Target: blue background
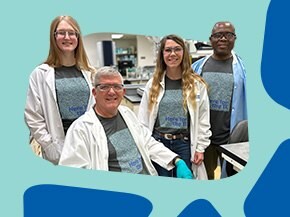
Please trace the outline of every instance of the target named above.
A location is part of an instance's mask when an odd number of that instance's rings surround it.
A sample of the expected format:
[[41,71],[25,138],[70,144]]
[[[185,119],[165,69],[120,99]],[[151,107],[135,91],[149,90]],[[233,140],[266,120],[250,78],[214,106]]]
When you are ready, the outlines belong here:
[[[109,198],[113,195],[122,197],[123,202],[138,206],[140,198],[145,204],[141,213],[146,216],[177,216],[184,210],[184,214],[203,214],[210,217],[210,212],[223,216],[270,216],[274,210],[277,216],[287,215],[287,201],[280,197],[289,195],[289,188],[286,183],[288,177],[287,170],[289,150],[289,124],[290,120],[288,95],[289,91],[287,68],[287,52],[289,44],[283,45],[283,40],[287,36],[289,6],[281,0],[263,1],[246,0],[242,1],[229,0],[211,1],[181,0],[177,1],[165,0],[156,1],[152,0],[142,1],[125,0],[121,1],[91,1],[87,0],[77,1],[62,0],[38,1],[34,0],[20,1],[11,0],[1,7],[1,84],[1,114],[2,119],[1,130],[2,143],[1,156],[1,201],[0,216],[24,216],[24,197],[27,213],[31,207],[40,207],[39,213],[54,209],[55,215],[64,211],[68,213],[78,210],[92,210],[92,215],[103,215],[101,206],[105,207]],[[235,50],[242,58],[247,70],[247,87],[250,140],[250,158],[245,169],[234,177],[217,181],[196,181],[137,175],[84,170],[55,166],[35,156],[28,145],[29,132],[24,121],[24,110],[29,76],[35,66],[46,59],[49,47],[49,27],[53,18],[62,14],[72,15],[79,23],[84,35],[97,32],[119,32],[158,36],[174,33],[188,39],[207,40],[214,22],[222,20],[229,20],[235,25],[237,36]],[[77,193],[70,195],[66,187],[61,190],[68,192],[61,195],[59,186],[74,186],[78,188],[68,188]],[[94,198],[86,189],[96,189],[102,196]],[[117,202],[108,207],[118,212]],[[25,213],[25,216],[38,216],[33,214]],[[75,205],[75,200],[79,201],[80,206]],[[130,201],[132,196],[138,199]],[[55,194],[48,193],[55,190]]]

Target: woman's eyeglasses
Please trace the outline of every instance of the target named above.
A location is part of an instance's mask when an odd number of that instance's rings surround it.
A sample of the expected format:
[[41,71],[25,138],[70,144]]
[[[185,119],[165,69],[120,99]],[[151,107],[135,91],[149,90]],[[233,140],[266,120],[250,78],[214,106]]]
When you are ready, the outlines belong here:
[[78,33],[72,30],[57,30],[59,31],[55,31],[55,36],[61,38],[65,38],[67,34],[69,38],[78,38]]
[[163,53],[168,55],[172,53],[173,52],[176,54],[178,54],[182,52],[183,50],[183,48],[179,46],[175,47],[167,47],[163,49]]

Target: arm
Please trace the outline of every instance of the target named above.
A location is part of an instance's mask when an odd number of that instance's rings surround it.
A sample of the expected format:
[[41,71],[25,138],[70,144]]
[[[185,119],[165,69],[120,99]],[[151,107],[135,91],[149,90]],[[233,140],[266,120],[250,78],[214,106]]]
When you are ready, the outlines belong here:
[[[207,90],[205,85],[199,83],[200,87],[200,100],[199,107],[198,120],[197,139],[197,143],[196,152],[201,153],[203,153],[210,143],[210,139],[208,138],[211,136],[210,125],[210,108],[208,95]],[[204,157],[200,155],[199,156],[195,156],[200,159]]]
[[32,73],[30,77],[29,86],[26,103],[24,115],[26,123],[30,131],[30,135],[41,145],[44,158],[55,164],[57,164],[60,156],[61,148],[64,142],[60,140],[53,140],[48,130],[47,122],[44,112],[43,107],[47,105],[43,105],[44,98],[43,93],[41,89],[44,82],[43,78],[41,75],[41,69],[35,69]]
[[136,118],[135,114],[131,111],[126,108],[128,114],[122,117],[124,117],[130,131],[135,139],[137,147],[138,145],[139,150],[143,156],[144,162],[152,165],[151,160],[155,162],[165,169],[170,170],[176,166],[177,170],[177,178],[187,178],[192,179],[192,174],[190,170],[182,159],[180,159],[178,155],[166,147],[161,143],[157,141],[151,136],[152,132],[145,126],[140,123]]
[[201,88],[200,89],[200,98],[199,109],[198,118],[197,143],[196,150],[194,154],[193,161],[194,164],[199,165],[203,162],[204,158],[204,152],[210,143],[209,137],[211,136],[210,125],[210,109],[208,95],[205,85],[201,84],[199,84]]
[[[166,147],[161,143],[157,141],[151,136],[149,137],[147,142],[150,158],[152,160],[157,163],[164,168],[168,170],[173,169],[173,167],[176,167],[176,174],[177,178],[181,178],[192,179],[193,177],[191,170],[187,167],[186,163],[175,153]],[[146,127],[145,131],[149,131]]]
[[178,156],[178,155],[163,145],[163,143],[159,142],[152,137],[151,134],[152,134],[150,130],[146,127],[142,125],[140,125],[140,131],[141,129],[140,136],[140,141],[142,142],[145,149],[149,155],[150,159],[158,164],[162,167],[168,170],[170,170],[174,168],[173,160]]
[[150,113],[148,109],[149,99],[149,90],[150,90],[149,86],[149,82],[148,81],[144,90],[141,101],[139,106],[138,117],[139,120],[144,126],[149,127],[149,123]]

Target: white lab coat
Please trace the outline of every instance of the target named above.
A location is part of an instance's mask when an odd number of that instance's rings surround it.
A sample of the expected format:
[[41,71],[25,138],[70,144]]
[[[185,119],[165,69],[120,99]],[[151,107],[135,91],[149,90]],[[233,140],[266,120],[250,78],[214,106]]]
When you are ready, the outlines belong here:
[[[59,163],[59,165],[69,166],[73,167],[108,171],[108,160],[109,154],[106,134],[103,127],[92,108],[72,124],[68,130],[65,141],[64,146]],[[130,131],[140,153],[144,162],[146,168],[150,175],[158,175],[157,172],[151,162],[152,160],[168,170],[173,168],[172,160],[178,155],[168,149],[161,143],[157,141],[151,136],[151,132],[139,122],[135,114],[128,108],[124,106],[119,106],[119,111]]]
[[[209,137],[211,136],[210,125],[209,116],[210,118],[210,111],[208,94],[206,88],[206,86],[199,82],[195,80],[195,85],[197,89],[196,104],[196,108],[194,109],[188,97],[187,104],[190,115],[190,129],[191,155],[193,160],[194,155],[195,151],[200,152],[204,152],[209,145],[210,141]],[[149,99],[149,92],[152,85],[152,78],[147,82],[142,98],[139,108],[139,112],[138,117],[142,124],[150,129],[151,132],[153,132],[154,124],[155,124],[158,112],[159,104],[165,92],[165,72],[163,78],[161,82],[162,87],[156,103],[150,113],[148,109]],[[192,170],[194,174],[197,179],[207,179],[207,172],[206,174],[204,163],[199,166],[194,165],[196,164],[192,164]]]
[[[59,159],[63,146],[65,136],[64,132],[61,118],[59,110],[57,103],[55,87],[55,77],[54,68],[49,66],[46,64],[42,64],[34,69],[30,76],[28,93],[27,94],[27,98],[24,115],[26,123],[29,128],[30,132],[30,140],[35,139],[40,145],[42,149],[42,154],[44,158],[55,164],[58,164]],[[87,110],[92,107],[95,102],[91,91],[92,87],[90,79],[90,72],[82,71],[83,74],[89,86],[90,90],[90,96],[88,104]]]

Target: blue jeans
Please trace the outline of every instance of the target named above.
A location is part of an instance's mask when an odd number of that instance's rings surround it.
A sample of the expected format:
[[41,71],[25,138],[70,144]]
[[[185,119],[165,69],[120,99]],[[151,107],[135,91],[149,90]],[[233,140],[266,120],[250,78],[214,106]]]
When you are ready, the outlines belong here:
[[[191,168],[191,161],[190,163],[191,156],[191,152],[189,142],[189,140],[178,139],[174,140],[168,140],[156,134],[153,134],[153,137],[158,141],[162,143],[168,148],[172,151],[179,155],[185,162],[187,165],[190,170]],[[159,176],[174,177],[176,177],[176,170],[175,168],[169,171],[165,169],[156,163],[154,162],[152,162],[154,166],[157,171]]]

